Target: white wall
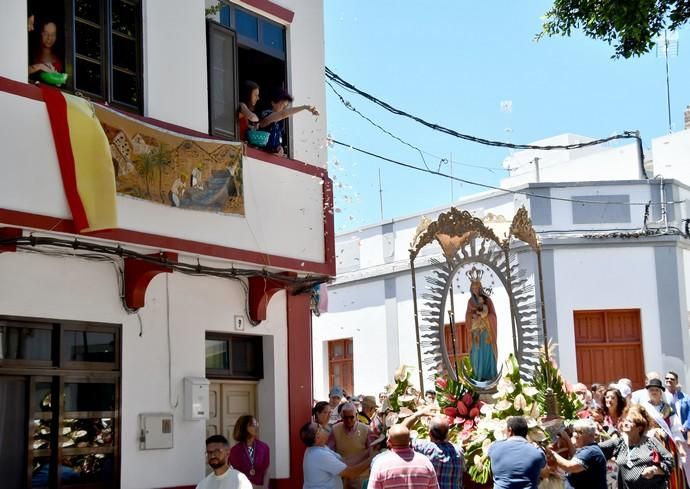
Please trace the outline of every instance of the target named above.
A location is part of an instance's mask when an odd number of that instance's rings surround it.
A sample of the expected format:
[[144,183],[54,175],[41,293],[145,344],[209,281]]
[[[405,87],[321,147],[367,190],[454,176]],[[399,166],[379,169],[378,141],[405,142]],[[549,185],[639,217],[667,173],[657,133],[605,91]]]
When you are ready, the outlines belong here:
[[145,115],[157,119],[202,132],[208,132],[208,115],[205,4],[204,0],[148,0],[143,3],[144,57]]
[[659,334],[659,321],[654,247],[617,247],[611,246],[593,248],[556,248],[554,252],[554,262],[556,286],[556,304],[547,306],[556,308],[560,361],[559,366],[565,378],[574,381],[577,377],[573,310],[618,309],[641,309],[642,345],[646,371],[664,371]]
[[[234,332],[233,316],[244,315],[245,297],[239,284],[217,278],[159,274],[151,283],[147,292],[146,305],[140,312],[143,327],[140,334],[140,325],[136,315],[125,313],[120,303],[117,277],[112,263],[90,262],[75,258],[54,257],[25,253],[2,253],[0,257],[0,314],[55,319],[107,322],[122,325],[122,367],[121,460],[123,468],[121,475],[123,488],[148,488],[195,484],[205,476],[203,450],[206,428],[205,421],[184,421],[182,404],[175,405],[182,397],[182,379],[186,376],[205,377],[205,331]],[[271,299],[267,313],[268,319],[256,328],[249,327],[244,333],[267,335],[273,337],[274,351],[264,353],[271,361],[265,364],[265,377],[258,385],[258,416],[261,422],[261,436],[271,447],[272,463],[269,476],[283,478],[289,475],[289,432],[282,415],[288,410],[287,371],[286,300],[284,292]],[[138,448],[138,414],[146,412],[171,412],[174,416],[174,449],[142,451]],[[172,365],[171,403],[168,391],[168,360],[166,278],[167,276],[170,301],[170,346]],[[272,386],[268,393],[264,384]]]
[[[118,197],[119,228],[127,229],[317,262],[324,262],[323,210],[323,188],[322,179],[244,156],[245,217],[180,209],[122,196]],[[71,215],[66,202],[46,109],[44,103],[0,92],[0,113],[9,113],[14,117],[0,117],[0,140],[4,148],[3,161],[11,163],[13,170],[0,179],[0,208],[4,208],[69,219]]]
[[659,137],[652,140],[652,148],[654,160],[654,170],[655,174],[663,175],[666,179],[672,178],[677,179],[686,184],[690,184],[690,167],[688,164],[688,154],[690,154],[690,130],[684,130]]
[[4,40],[0,44],[0,76],[23,82],[28,78],[28,48],[27,25],[27,0],[3,0],[2,5],[2,15],[0,15],[0,39]]

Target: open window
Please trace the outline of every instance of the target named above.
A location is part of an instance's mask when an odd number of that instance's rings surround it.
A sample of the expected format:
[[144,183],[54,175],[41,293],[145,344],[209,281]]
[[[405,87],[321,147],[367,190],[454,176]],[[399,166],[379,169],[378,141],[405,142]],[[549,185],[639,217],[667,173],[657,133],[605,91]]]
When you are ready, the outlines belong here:
[[[270,99],[272,94],[278,90],[287,88],[286,30],[284,26],[235,5],[227,3],[220,11],[220,23],[209,22],[209,74],[210,86],[209,103],[211,110],[210,120],[211,134],[237,139],[242,137],[236,132],[237,107],[241,101],[240,88],[245,81],[253,81],[260,86],[260,99],[254,111],[259,116],[263,111],[271,108]],[[233,129],[229,130],[229,124],[225,116],[231,104],[227,99],[231,93],[235,97]],[[230,51],[230,36],[234,36],[235,49]],[[230,73],[234,74],[234,86],[230,87]],[[223,34],[219,26],[225,27],[227,31]],[[223,114],[223,118],[218,118],[218,114]],[[289,123],[286,119],[286,131]],[[221,35],[224,39],[221,43]]]
[[[142,47],[142,9],[140,0],[34,0],[28,2],[29,76],[31,80],[60,86],[68,90],[81,93],[90,98],[107,102],[120,107],[139,112],[143,110]],[[61,80],[54,73],[66,73],[68,78]]]

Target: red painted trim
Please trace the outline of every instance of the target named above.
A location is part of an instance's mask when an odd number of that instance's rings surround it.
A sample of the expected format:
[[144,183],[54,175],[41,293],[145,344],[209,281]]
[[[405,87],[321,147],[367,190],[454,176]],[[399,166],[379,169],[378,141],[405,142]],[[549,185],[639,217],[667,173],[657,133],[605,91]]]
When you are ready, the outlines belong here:
[[328,268],[330,276],[336,276],[336,263],[335,240],[334,217],[334,209],[333,182],[327,175],[323,177],[324,182],[323,189],[323,199],[324,239],[324,254],[325,262]]
[[[189,253],[235,261],[239,261],[305,273],[333,276],[327,263],[308,261],[211,244],[154,234],[122,229],[116,229],[86,233],[81,235],[123,243],[146,246],[158,249]],[[75,229],[72,220],[40,215],[0,208],[0,224],[30,228],[38,230],[75,234]]]
[[[327,170],[318,166],[297,160],[279,157],[254,148],[247,148],[246,155],[258,160],[314,176],[322,177],[327,175]],[[180,134],[200,138],[217,140],[217,138],[213,138],[208,134],[171,123],[129,112],[124,112],[108,106],[108,108],[124,115],[159,128],[179,133]],[[41,90],[38,86],[16,81],[0,76],[0,91],[39,101],[44,101]]]
[[17,81],[0,76],[0,91],[20,96],[38,101],[43,101],[43,96],[40,89],[35,85]]
[[74,156],[72,148],[67,115],[67,105],[63,94],[59,90],[42,85],[41,90],[47,109],[59,165],[66,197],[73,219],[75,228],[79,232],[89,227],[88,220],[84,206],[78,191]]
[[[127,306],[131,309],[138,309],[144,307],[146,290],[151,280],[160,273],[172,273],[172,267],[143,261],[132,258],[126,257],[124,261],[124,273],[125,299]],[[166,252],[160,254],[168,261],[172,263],[177,263],[178,259],[177,254]],[[160,255],[150,255],[157,258]]]
[[[247,148],[247,156],[265,162],[324,179],[323,192],[324,218],[324,249],[325,263],[307,261],[220,246],[120,229],[93,233],[89,235],[125,242],[194,253],[227,259],[241,261],[323,275],[336,276],[335,257],[335,243],[333,205],[333,186],[326,169],[299,161],[280,157],[252,148]],[[0,209],[0,222],[19,226],[65,233],[75,233],[75,226],[71,220],[4,209]],[[0,76],[0,91],[43,102],[41,90],[37,86],[16,81]],[[192,136],[210,139],[209,135],[158,120],[128,113],[127,115],[155,126]]]
[[313,398],[312,353],[312,338],[310,300],[310,294],[292,295],[288,290],[287,297],[288,367],[288,389],[289,403],[288,412],[290,451],[290,475],[291,487],[300,488],[303,484],[303,476],[302,465],[304,453],[306,448],[299,437],[299,430],[303,424],[310,421]]
[[[0,227],[0,241],[5,240],[10,240],[22,237],[23,234],[21,229],[12,227]],[[16,244],[6,244],[4,245],[0,245],[0,253],[5,252],[16,252]]]
[[283,167],[292,170],[304,173],[321,178],[327,177],[327,170],[323,168],[297,160],[282,157],[253,148],[247,147],[246,151],[246,155],[252,158],[268,163]]
[[292,23],[294,16],[294,12],[269,0],[242,0],[245,4],[281,19],[288,23]]
[[284,290],[285,284],[274,280],[261,277],[248,277],[248,305],[250,318],[255,321],[262,321],[266,320],[268,303],[273,295],[280,290]]

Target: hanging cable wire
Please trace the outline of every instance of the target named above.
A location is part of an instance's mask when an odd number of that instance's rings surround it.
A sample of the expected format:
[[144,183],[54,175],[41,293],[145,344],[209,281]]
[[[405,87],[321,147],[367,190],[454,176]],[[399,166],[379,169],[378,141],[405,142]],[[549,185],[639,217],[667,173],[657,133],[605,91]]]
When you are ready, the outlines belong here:
[[329,80],[325,82],[338,98],[342,105],[362,118],[378,129],[407,146],[413,149],[419,153],[425,168],[430,169],[423,155],[431,156],[439,161],[439,168],[444,162],[448,162],[451,164],[455,164],[463,166],[483,169],[494,173],[496,170],[509,171],[502,168],[493,168],[475,164],[456,162],[439,156],[423,150],[416,146],[404,140],[383,127],[364,114],[353,105],[350,101],[345,99],[335,88]]
[[621,134],[616,134],[608,137],[586,142],[568,144],[566,145],[546,145],[520,144],[510,143],[471,136],[437,124],[429,122],[419,117],[397,108],[358,88],[354,85],[348,82],[335,73],[329,67],[325,68],[326,77],[346,89],[363,97],[390,112],[396,115],[406,117],[434,130],[450,135],[454,137],[483,145],[516,149],[553,150],[569,150],[598,145],[608,142],[621,139],[639,139],[640,135],[633,131],[626,131]]
[[[610,201],[595,201],[579,199],[574,199],[536,194],[530,192],[526,190],[513,190],[457,177],[440,172],[419,167],[377,154],[331,138],[330,143],[342,146],[366,155],[403,167],[417,171],[480,187],[495,190],[506,193],[524,195],[528,197],[567,202],[591,205],[616,205],[639,206],[646,206],[650,204],[657,205],[662,204],[659,202],[632,202]],[[666,201],[667,205],[684,203],[688,200]]]

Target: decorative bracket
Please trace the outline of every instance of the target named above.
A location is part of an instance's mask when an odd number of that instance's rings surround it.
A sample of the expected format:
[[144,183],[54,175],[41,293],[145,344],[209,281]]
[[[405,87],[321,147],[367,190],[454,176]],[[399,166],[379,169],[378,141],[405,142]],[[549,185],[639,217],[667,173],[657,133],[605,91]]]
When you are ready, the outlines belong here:
[[145,296],[148,285],[153,278],[160,273],[170,273],[173,271],[171,266],[165,264],[164,262],[177,263],[178,257],[177,253],[163,252],[162,253],[149,256],[157,258],[163,258],[162,263],[152,263],[127,257],[124,260],[125,301],[128,307],[132,309],[138,309],[144,306],[145,302]]
[[[18,228],[8,227],[0,227],[0,241],[5,240],[9,240],[23,237],[22,229]],[[16,243],[10,244],[0,244],[0,253],[5,252],[16,252]]]
[[256,323],[267,319],[267,306],[272,296],[277,292],[286,288],[286,284],[276,280],[264,277],[249,277],[248,281],[249,285],[248,295],[249,315],[251,320]]

